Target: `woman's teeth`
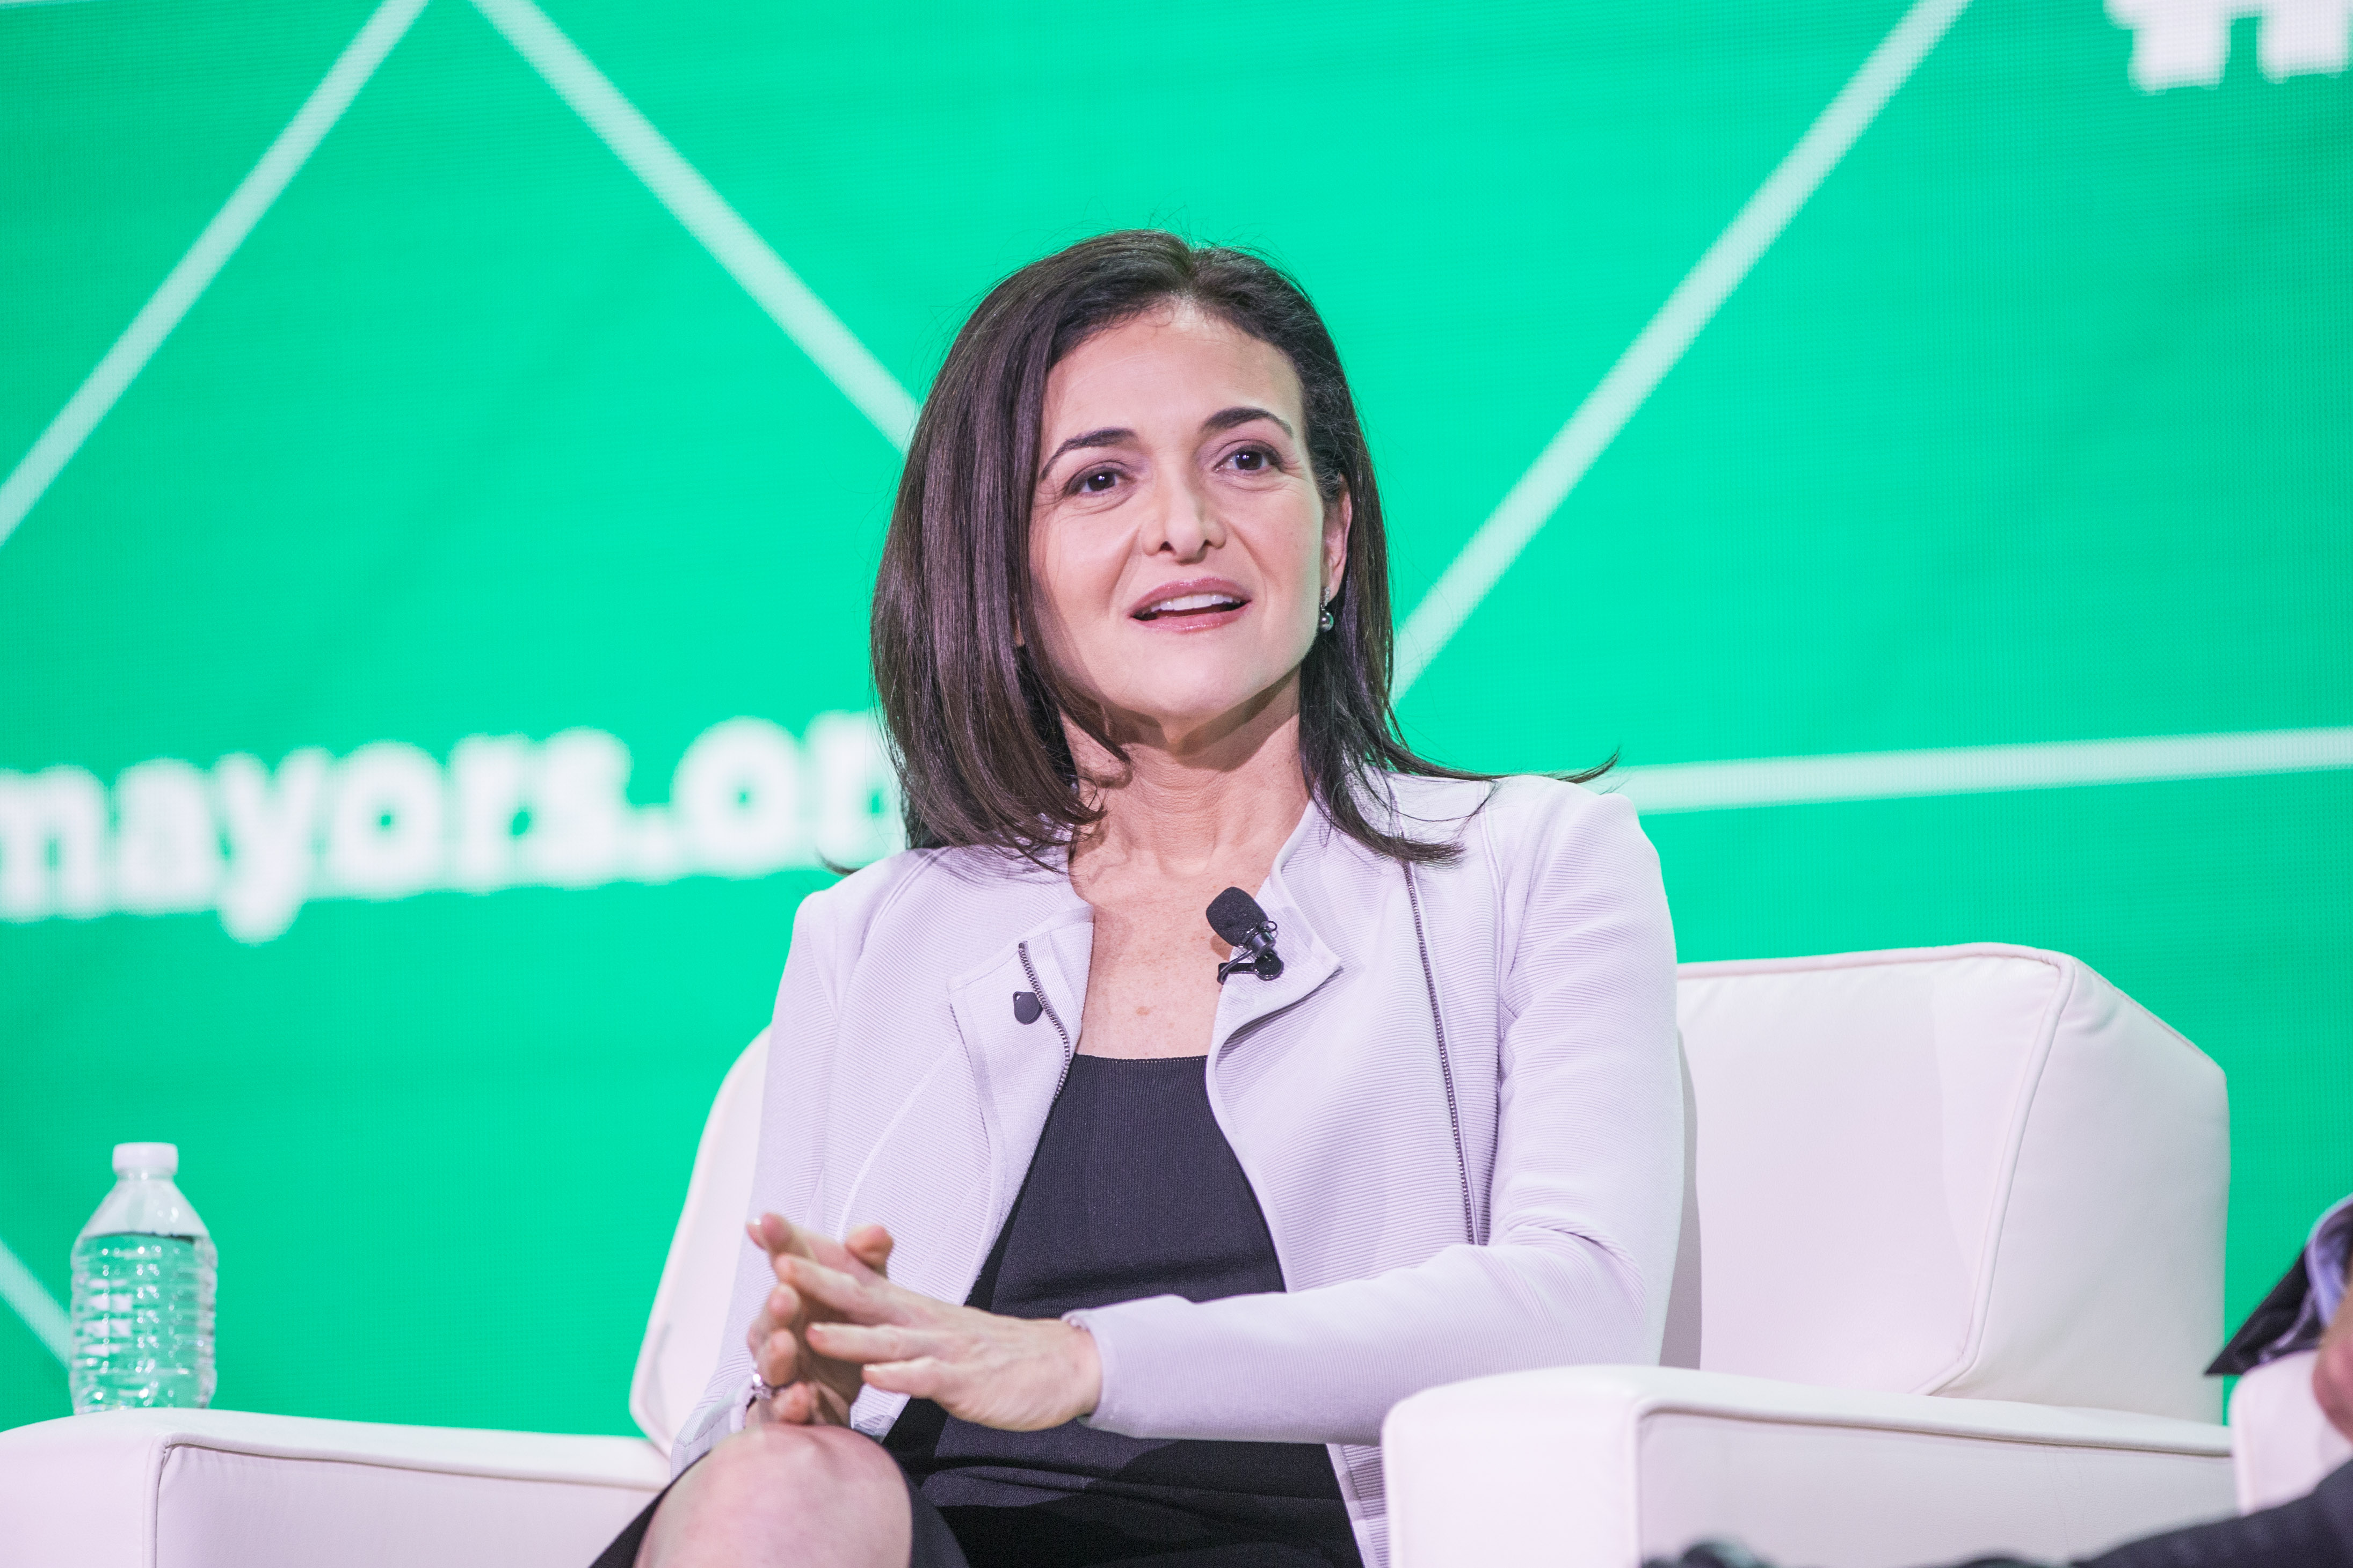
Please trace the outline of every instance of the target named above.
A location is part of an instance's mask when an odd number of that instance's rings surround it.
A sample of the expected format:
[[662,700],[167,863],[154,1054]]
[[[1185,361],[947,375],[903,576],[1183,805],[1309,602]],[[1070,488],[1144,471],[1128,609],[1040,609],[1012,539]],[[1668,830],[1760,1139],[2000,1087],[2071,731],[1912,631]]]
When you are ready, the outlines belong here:
[[1138,618],[1149,620],[1163,615],[1180,614],[1208,610],[1222,610],[1240,607],[1241,601],[1230,596],[1213,593],[1205,593],[1181,596],[1155,604],[1139,613]]

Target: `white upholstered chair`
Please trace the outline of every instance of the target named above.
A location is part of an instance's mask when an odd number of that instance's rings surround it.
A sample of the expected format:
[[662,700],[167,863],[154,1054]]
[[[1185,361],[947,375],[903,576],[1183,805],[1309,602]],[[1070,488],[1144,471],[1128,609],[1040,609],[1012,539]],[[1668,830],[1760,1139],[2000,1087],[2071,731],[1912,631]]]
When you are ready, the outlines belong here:
[[2244,1512],[2274,1506],[2307,1494],[2327,1474],[2353,1460],[2353,1442],[2330,1424],[2313,1393],[2312,1381],[2316,1352],[2305,1352],[2265,1363],[2241,1378],[2230,1409],[2239,1507]]
[[[2197,1372],[2219,1343],[2227,1120],[2220,1070],[2079,963],[2029,948],[1978,946],[1683,968],[1680,1008],[1694,1106],[1696,1168],[1662,1368],[1584,1367],[1507,1374],[1432,1390],[1402,1403],[1388,1419],[1387,1465],[1398,1568],[1548,1564],[1621,1568],[1713,1534],[1812,1568],[1893,1568],[1999,1549],[2057,1557],[2231,1510],[2234,1487],[2217,1390]],[[636,1370],[629,1405],[645,1439],[444,1431],[211,1412],[147,1411],[57,1420],[0,1435],[0,1568],[72,1563],[96,1568],[364,1568],[418,1562],[577,1568],[667,1478],[664,1454],[717,1356],[756,1138],[763,1056],[756,1039],[727,1077],[712,1110]]]
[[1423,1393],[1397,1406],[1384,1434],[1398,1568],[1514,1562],[1616,1568],[1721,1536],[1788,1564],[1884,1568],[2003,1552],[2055,1560],[2232,1510],[2233,1486],[2217,1385],[2199,1373],[2220,1344],[2228,1119],[2221,1071],[2187,1042],[2076,961],[2029,948],[1987,945],[1683,967],[1678,1007],[1695,1106],[1696,1201],[1671,1310],[1664,1368],[1574,1367],[1474,1380]]

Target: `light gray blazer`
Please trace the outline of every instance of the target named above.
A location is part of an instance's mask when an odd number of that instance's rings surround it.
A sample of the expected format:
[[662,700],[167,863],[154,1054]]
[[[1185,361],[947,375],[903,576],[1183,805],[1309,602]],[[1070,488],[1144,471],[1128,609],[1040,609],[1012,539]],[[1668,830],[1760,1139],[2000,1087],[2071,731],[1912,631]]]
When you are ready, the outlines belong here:
[[[1399,778],[1393,784],[1405,824],[1421,837],[1460,837],[1460,860],[1412,871],[1365,850],[1310,807],[1256,896],[1279,927],[1280,978],[1238,974],[1223,987],[1209,1047],[1208,1101],[1263,1210],[1288,1289],[1198,1304],[1169,1295],[1076,1312],[1101,1351],[1103,1391],[1091,1425],[1137,1437],[1325,1442],[1368,1563],[1387,1562],[1379,1427],[1391,1405],[1419,1389],[1479,1374],[1563,1363],[1656,1362],[1677,1243],[1683,1164],[1672,931],[1654,853],[1625,800],[1551,780],[1520,776],[1495,785]],[[965,1300],[1018,1191],[1081,1029],[1092,918],[1066,875],[974,850],[916,850],[872,865],[801,904],[775,1012],[753,1205],[835,1234],[879,1221],[896,1237],[893,1279],[944,1301]],[[774,1277],[748,1243],[738,1270],[722,1364],[673,1455],[681,1468],[741,1418],[749,1323]],[[859,1429],[880,1436],[905,1400],[868,1389],[851,1412]],[[1019,991],[1040,996],[1045,1011],[1024,1026],[1012,1003]]]

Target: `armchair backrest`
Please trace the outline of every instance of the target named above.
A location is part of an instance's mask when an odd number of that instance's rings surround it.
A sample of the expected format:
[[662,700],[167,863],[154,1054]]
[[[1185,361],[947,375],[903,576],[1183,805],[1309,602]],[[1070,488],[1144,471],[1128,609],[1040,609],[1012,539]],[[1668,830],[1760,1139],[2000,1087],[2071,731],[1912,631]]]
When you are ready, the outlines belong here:
[[1671,1315],[1670,1357],[1704,1368],[1828,1385],[2113,1408],[2207,1420],[2219,1419],[2220,1387],[2200,1374],[2220,1343],[2228,1140],[2221,1070],[2189,1043],[2076,960],[2028,947],[1978,945],[1683,966],[1678,1010],[1696,1111],[1697,1268],[1683,1268]]
[[628,1408],[642,1432],[667,1455],[681,1425],[701,1399],[719,1360],[738,1258],[747,1244],[743,1226],[749,1216],[763,1102],[768,1032],[764,1028],[746,1047],[723,1078],[702,1135],[683,1208],[670,1246],[632,1379]]
[[[2100,1406],[2214,1420],[2220,1393],[2198,1373],[2220,1342],[2227,1116],[2221,1070],[2185,1041],[2075,960],[2031,948],[1985,945],[1682,966],[1678,1007],[1694,1106],[1696,1181],[1670,1315],[1669,1363],[1819,1384]],[[756,1151],[765,1058],[765,1031],[727,1073],[709,1117],[632,1382],[630,1411],[663,1450],[701,1395],[719,1354]]]

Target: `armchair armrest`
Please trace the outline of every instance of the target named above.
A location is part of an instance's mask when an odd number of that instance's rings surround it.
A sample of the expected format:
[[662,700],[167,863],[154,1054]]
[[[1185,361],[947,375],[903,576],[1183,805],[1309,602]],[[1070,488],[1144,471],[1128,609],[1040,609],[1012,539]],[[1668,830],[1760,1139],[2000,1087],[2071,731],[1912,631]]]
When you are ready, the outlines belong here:
[[2248,1512],[2281,1504],[2310,1492],[2323,1477],[2353,1458],[2353,1445],[2329,1423],[2313,1393],[2312,1377],[2317,1352],[2304,1352],[2265,1363],[2240,1377],[2230,1412],[2240,1508]]
[[1819,1387],[1675,1368],[1587,1366],[1505,1374],[1434,1388],[1399,1403],[1384,1425],[1385,1462],[1394,1568],[1468,1568],[1503,1563],[1568,1568],[1632,1568],[1648,1556],[1674,1556],[1701,1538],[1732,1538],[1771,1560],[1831,1568],[1896,1568],[2000,1552],[2057,1560],[2232,1511],[2233,1480],[2226,1427],[2128,1413]]
[[384,1568],[535,1565],[582,1568],[669,1479],[668,1465],[644,1439],[413,1427],[216,1411],[136,1409],[68,1417],[0,1433],[0,1568]]

